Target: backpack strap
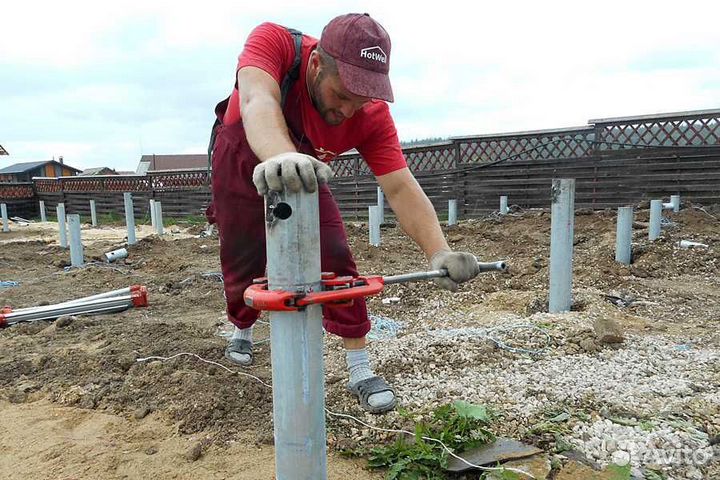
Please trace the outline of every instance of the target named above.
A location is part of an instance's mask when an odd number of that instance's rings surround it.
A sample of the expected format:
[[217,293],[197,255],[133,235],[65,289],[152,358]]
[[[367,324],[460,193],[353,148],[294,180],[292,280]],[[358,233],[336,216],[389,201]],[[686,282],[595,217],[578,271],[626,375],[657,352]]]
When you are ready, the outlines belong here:
[[[285,76],[281,85],[281,108],[284,108],[288,92],[297,79],[299,78],[302,55],[302,32],[291,28],[287,29],[293,38],[295,49],[295,55],[293,63],[290,69]],[[231,97],[229,96],[217,104],[215,108],[216,119],[212,127],[208,149],[207,183],[209,183],[211,175],[212,155],[216,138],[216,128],[222,124],[221,120],[228,105]],[[237,89],[237,75],[234,82]]]

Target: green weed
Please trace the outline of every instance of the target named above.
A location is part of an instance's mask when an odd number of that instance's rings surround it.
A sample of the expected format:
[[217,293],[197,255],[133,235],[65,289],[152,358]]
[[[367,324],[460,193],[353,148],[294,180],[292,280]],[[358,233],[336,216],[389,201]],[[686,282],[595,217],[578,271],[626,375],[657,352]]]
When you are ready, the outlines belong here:
[[623,466],[616,465],[611,463],[605,470],[611,474],[610,480],[631,480],[631,465],[627,464]]
[[415,423],[415,437],[409,438],[401,437],[391,445],[370,449],[368,463],[371,468],[387,468],[386,480],[441,480],[446,478],[445,468],[448,464],[449,455],[440,443],[429,439],[438,440],[445,444],[452,452],[457,453],[491,442],[495,439],[494,434],[487,428],[493,418],[485,407],[459,401],[437,408],[432,414],[431,421]]

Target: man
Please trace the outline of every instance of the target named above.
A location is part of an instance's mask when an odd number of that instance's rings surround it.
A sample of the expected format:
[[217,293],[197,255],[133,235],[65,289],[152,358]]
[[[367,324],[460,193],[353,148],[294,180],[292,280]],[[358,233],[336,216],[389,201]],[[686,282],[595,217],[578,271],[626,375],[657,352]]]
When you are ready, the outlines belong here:
[[[214,133],[212,192],[213,202],[207,216],[218,223],[228,317],[236,327],[226,351],[226,358],[235,363],[249,366],[252,362],[252,326],[260,313],[244,305],[243,293],[253,278],[265,276],[265,241],[263,195],[272,190],[319,191],[321,238],[321,269],[343,275],[358,275],[347,241],[340,213],[327,185],[332,172],[326,162],[355,147],[368,163],[403,229],[421,248],[429,260],[432,269],[447,268],[450,276],[437,282],[441,287],[455,291],[458,284],[477,276],[478,269],[475,257],[468,253],[452,252],[445,240],[432,205],[408,169],[386,101],[393,102],[393,95],[389,79],[390,39],[384,28],[366,14],[347,14],[334,19],[324,28],[320,41],[269,22],[258,26],[250,35],[240,56],[236,73],[237,82],[230,98],[216,107],[219,123]],[[354,393],[367,411],[379,413],[393,409],[396,403],[395,393],[385,380],[374,374],[368,358],[365,336],[370,329],[365,300],[356,300],[351,308],[323,308],[323,326],[329,332],[342,337],[349,371],[348,389]]]

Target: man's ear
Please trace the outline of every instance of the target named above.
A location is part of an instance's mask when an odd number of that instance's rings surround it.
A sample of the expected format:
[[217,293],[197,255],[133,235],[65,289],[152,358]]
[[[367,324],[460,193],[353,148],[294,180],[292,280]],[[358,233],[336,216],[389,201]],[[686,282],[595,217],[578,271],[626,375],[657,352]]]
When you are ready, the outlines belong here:
[[309,59],[309,63],[311,71],[314,75],[317,72],[321,65],[321,60],[320,56],[317,51],[318,50],[314,50],[310,55]]

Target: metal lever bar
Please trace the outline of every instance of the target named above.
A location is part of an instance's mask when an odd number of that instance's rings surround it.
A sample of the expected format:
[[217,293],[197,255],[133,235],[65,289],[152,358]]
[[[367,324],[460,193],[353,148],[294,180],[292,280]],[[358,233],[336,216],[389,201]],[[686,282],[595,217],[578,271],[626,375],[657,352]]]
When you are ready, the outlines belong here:
[[[436,278],[446,277],[448,273],[446,269],[440,269],[431,271],[417,272],[383,277],[384,283],[385,285],[400,283],[425,280]],[[479,272],[502,271],[507,271],[507,266],[505,261],[498,261],[496,262],[478,262]]]

